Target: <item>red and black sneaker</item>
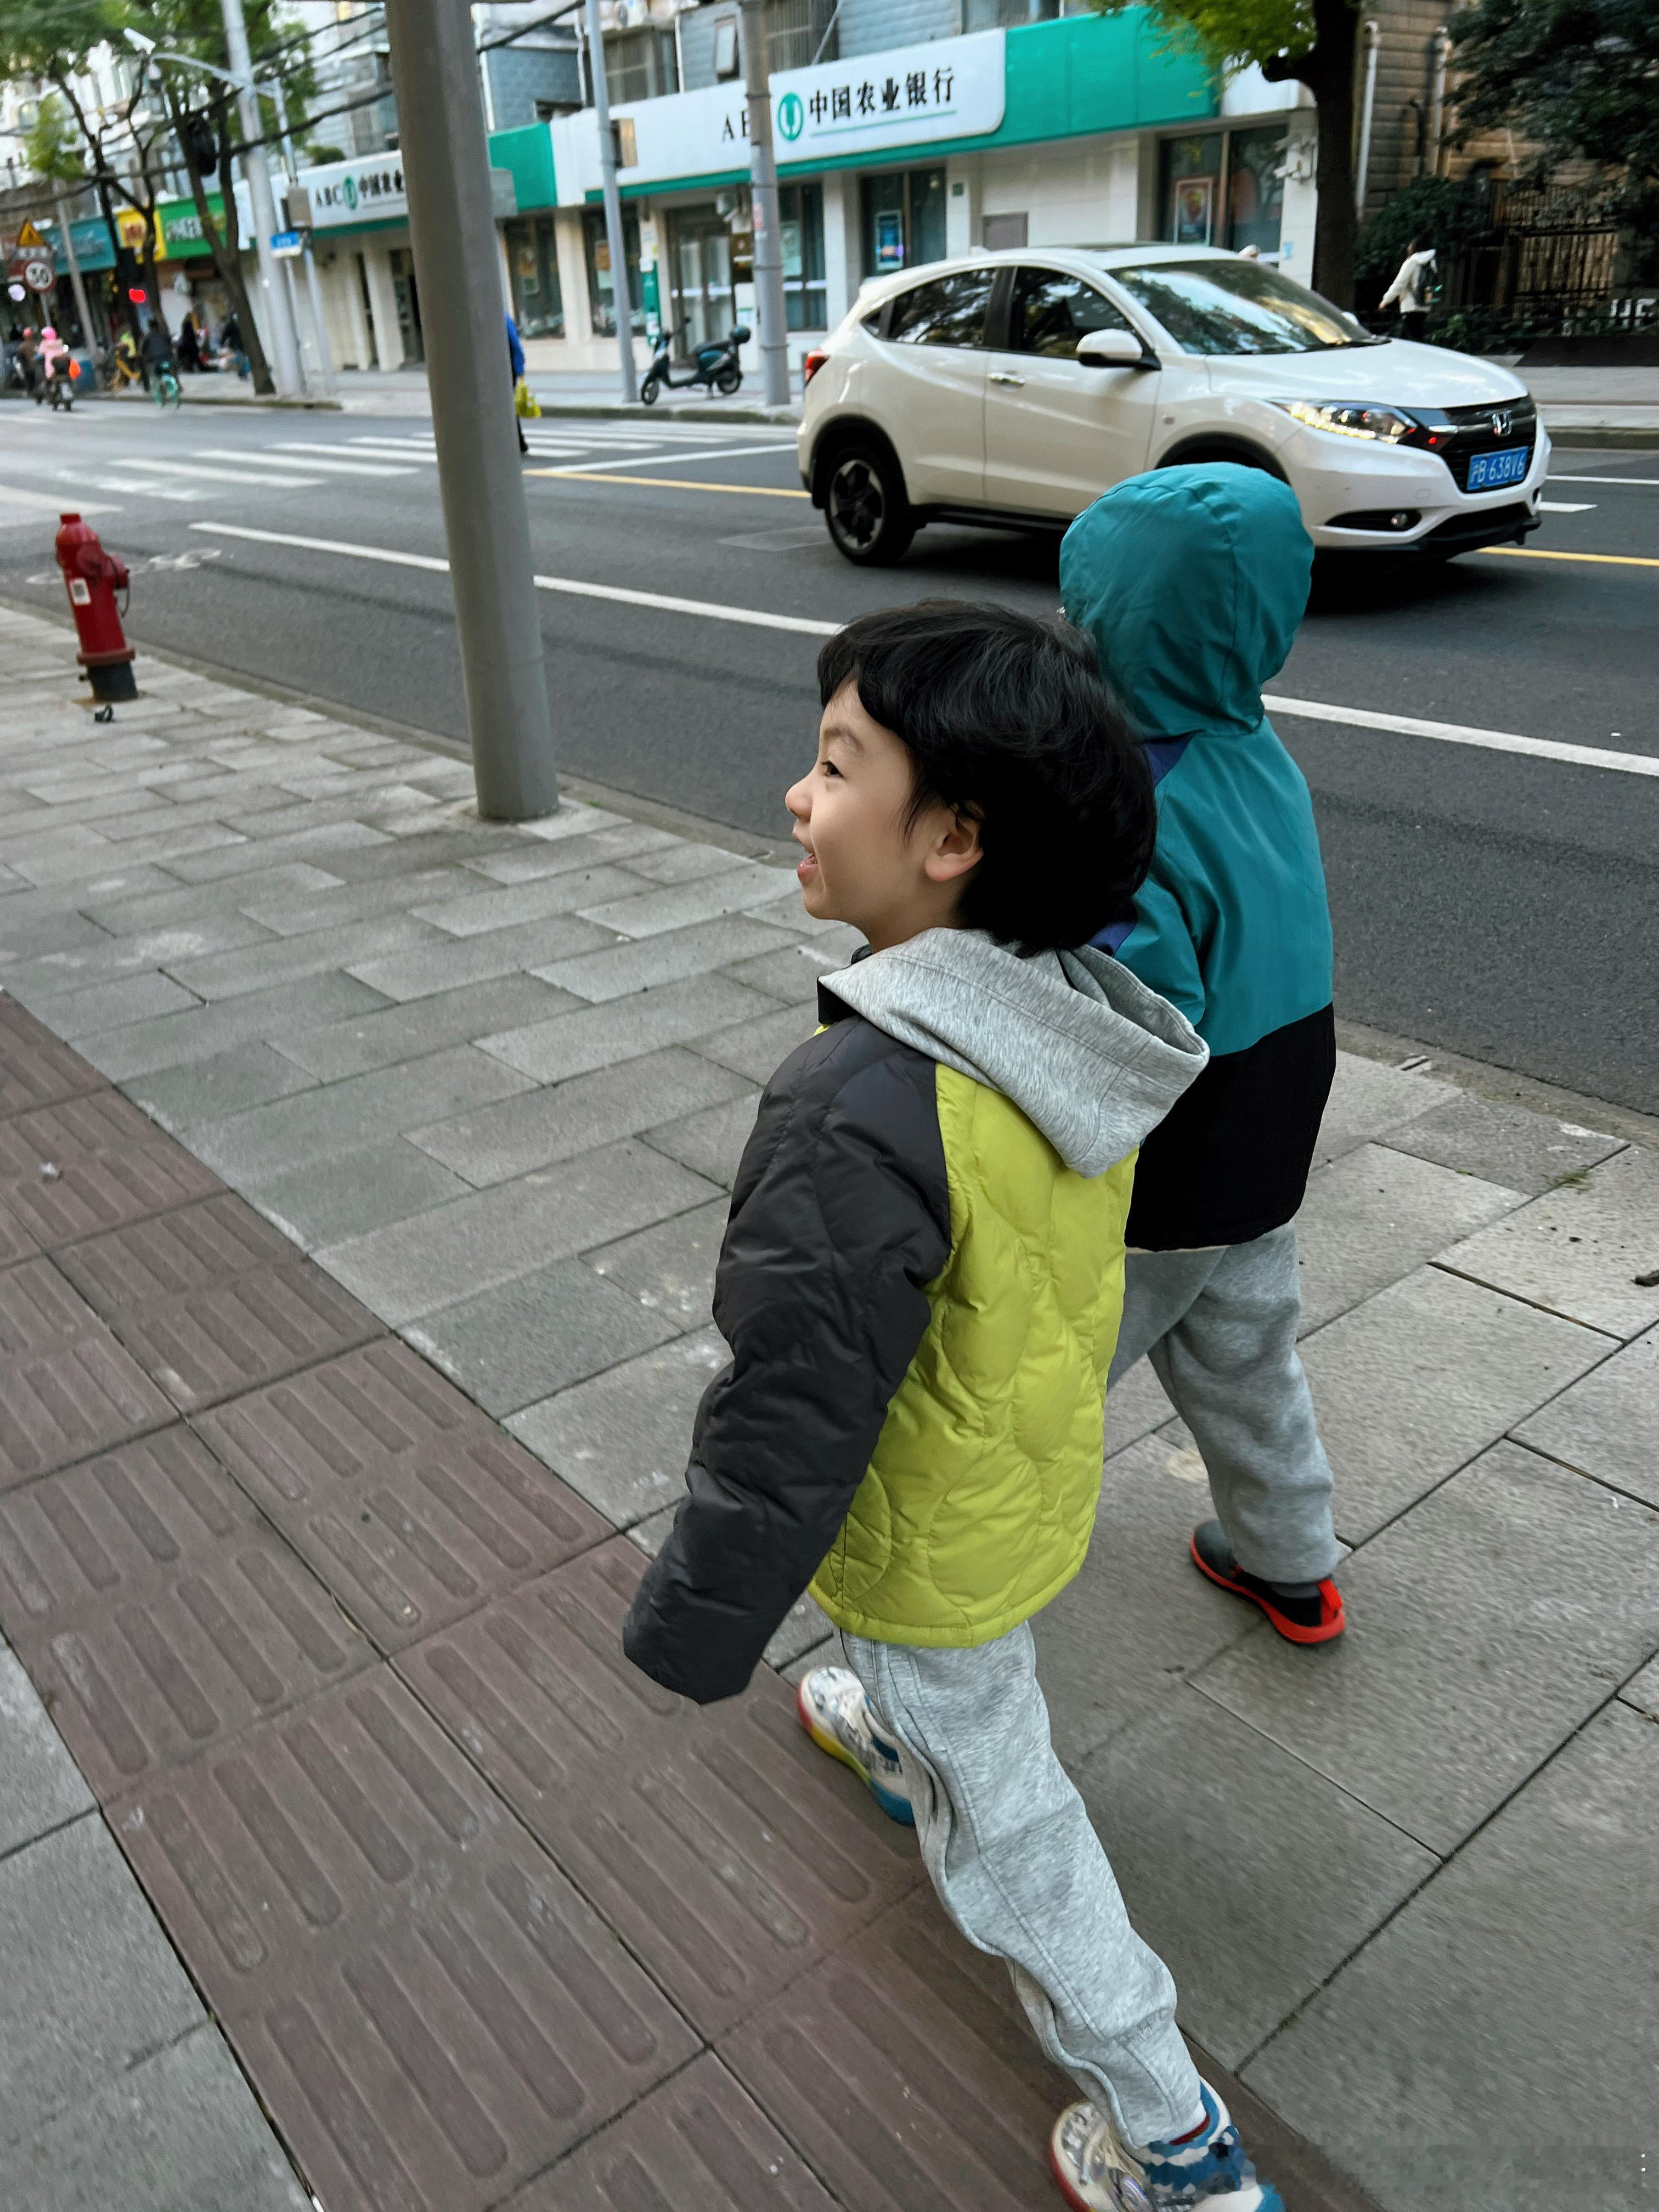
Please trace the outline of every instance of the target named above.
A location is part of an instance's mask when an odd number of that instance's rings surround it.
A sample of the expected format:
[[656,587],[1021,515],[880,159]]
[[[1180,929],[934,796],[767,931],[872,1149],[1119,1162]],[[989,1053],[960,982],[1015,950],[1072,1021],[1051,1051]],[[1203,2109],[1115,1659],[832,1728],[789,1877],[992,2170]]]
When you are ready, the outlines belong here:
[[1276,1583],[1253,1575],[1238,1566],[1220,1522],[1213,1519],[1196,1528],[1190,1540],[1191,1558],[1200,1571],[1220,1588],[1257,1604],[1279,1634],[1293,1643],[1306,1645],[1327,1643],[1343,1634],[1346,1621],[1341,1595],[1331,1578],[1297,1583]]

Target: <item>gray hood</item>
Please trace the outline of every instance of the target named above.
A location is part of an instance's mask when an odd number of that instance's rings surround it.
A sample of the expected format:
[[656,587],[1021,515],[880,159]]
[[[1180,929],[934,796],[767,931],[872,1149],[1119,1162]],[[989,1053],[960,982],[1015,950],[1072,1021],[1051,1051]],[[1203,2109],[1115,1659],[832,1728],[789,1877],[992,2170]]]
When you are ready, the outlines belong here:
[[1209,1050],[1184,1016],[1111,957],[1091,947],[1022,958],[979,931],[935,929],[822,978],[823,988],[883,1032],[1010,1098],[1045,1136],[1070,1169],[1086,1176],[1098,1176],[1127,1157],[1164,1118],[1206,1063]]

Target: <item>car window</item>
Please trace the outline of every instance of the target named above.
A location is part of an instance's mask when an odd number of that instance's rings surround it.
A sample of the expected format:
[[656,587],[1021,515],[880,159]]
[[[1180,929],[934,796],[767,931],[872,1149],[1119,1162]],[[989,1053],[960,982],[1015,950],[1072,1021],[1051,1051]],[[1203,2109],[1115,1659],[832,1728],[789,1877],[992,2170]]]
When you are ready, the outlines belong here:
[[995,273],[994,269],[962,272],[919,286],[893,301],[887,337],[890,343],[968,348],[984,347],[986,315]]
[[1100,292],[1084,279],[1060,271],[1023,266],[1017,270],[1012,302],[1010,344],[1016,350],[1074,360],[1079,340],[1086,333],[1101,330],[1130,330],[1127,318]]
[[1314,293],[1258,261],[1240,258],[1113,268],[1112,276],[1189,353],[1209,356],[1240,356],[1304,353],[1378,343],[1353,318]]

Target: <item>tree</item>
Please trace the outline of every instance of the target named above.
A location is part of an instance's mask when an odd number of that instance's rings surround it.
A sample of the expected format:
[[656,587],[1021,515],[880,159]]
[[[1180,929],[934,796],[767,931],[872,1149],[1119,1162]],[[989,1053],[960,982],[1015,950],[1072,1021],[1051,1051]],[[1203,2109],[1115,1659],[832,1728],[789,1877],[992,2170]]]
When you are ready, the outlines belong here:
[[[1355,63],[1359,18],[1357,0],[1148,0],[1151,11],[1175,42],[1195,47],[1226,75],[1255,63],[1271,82],[1297,81],[1308,86],[1316,105],[1318,198],[1312,281],[1322,293],[1345,308],[1352,303],[1356,225],[1353,160]],[[1133,0],[1094,0],[1103,12],[1113,12]],[[1650,0],[1626,0],[1632,9],[1650,3]],[[1512,0],[1517,7],[1534,5],[1534,0]]]
[[1480,0],[1450,20],[1460,76],[1457,93],[1460,128],[1465,131],[1507,127],[1535,145],[1540,172],[1565,159],[1579,159],[1623,176],[1609,195],[1621,216],[1651,241],[1659,231],[1659,8],[1653,0]]
[[25,159],[31,173],[57,185],[72,187],[85,185],[87,175],[82,142],[67,102],[59,94],[48,94],[38,101],[35,124],[24,135],[21,142]]

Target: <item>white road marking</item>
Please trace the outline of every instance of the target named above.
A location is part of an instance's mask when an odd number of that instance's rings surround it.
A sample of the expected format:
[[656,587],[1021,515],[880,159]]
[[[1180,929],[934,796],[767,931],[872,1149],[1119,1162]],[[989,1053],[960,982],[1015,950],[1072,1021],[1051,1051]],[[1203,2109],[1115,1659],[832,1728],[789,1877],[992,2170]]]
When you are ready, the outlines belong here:
[[1538,511],[1561,514],[1571,514],[1595,511],[1596,503],[1567,502],[1540,499],[1536,503]]
[[[411,464],[375,460],[316,457],[333,453],[334,448],[290,442],[270,450],[280,455],[289,453],[307,456],[303,460],[292,464],[309,471],[369,477],[388,477],[417,472]],[[195,449],[204,458],[233,460],[252,458],[236,449]],[[260,459],[257,465],[264,469],[270,465]]]
[[1563,483],[1609,485],[1632,485],[1648,488],[1659,488],[1659,478],[1568,475],[1559,475],[1552,473],[1547,481],[1551,483]]
[[[696,449],[646,454],[611,457],[610,465],[618,468],[653,465],[672,462],[690,464],[721,459],[769,454],[792,449],[772,445],[719,448],[712,450]],[[580,469],[551,471],[550,474],[581,473]]]
[[[65,511],[66,504],[62,495],[53,496],[12,485],[0,485],[0,527],[28,525],[39,526]],[[84,516],[120,511],[103,502],[84,502],[77,510]]]
[[71,483],[88,482],[99,489],[141,494],[150,497],[178,501],[211,498],[219,495],[204,486],[185,487],[106,476],[88,476],[77,471],[58,471],[64,480]]
[[[1374,729],[1659,779],[1659,756],[1632,755],[1484,729],[1278,696],[1267,696],[1263,704],[1272,713],[1352,727]],[[743,625],[820,637],[836,635],[842,624],[539,574],[533,579],[538,588],[560,594],[610,601]],[[441,556],[201,520],[188,526],[194,531],[447,574],[450,563]]]
[[316,485],[320,479],[312,477],[265,472],[256,469],[252,473],[229,471],[221,467],[170,460],[158,460],[134,455],[114,456],[116,465],[234,484],[245,488],[261,485],[279,488],[300,488]]

